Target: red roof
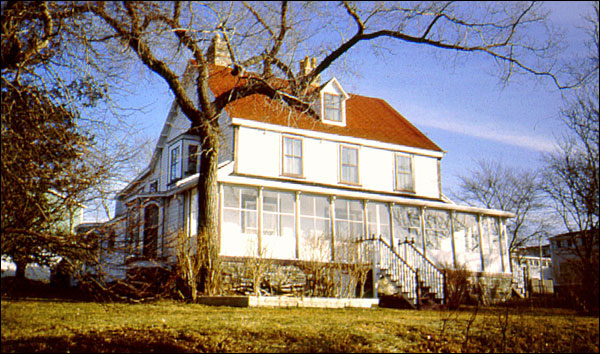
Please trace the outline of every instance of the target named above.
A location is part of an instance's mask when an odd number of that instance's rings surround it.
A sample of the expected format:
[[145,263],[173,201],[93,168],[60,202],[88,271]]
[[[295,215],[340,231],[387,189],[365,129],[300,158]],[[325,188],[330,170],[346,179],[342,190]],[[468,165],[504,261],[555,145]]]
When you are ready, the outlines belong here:
[[[299,112],[282,103],[277,102],[264,95],[255,94],[235,101],[227,105],[226,110],[231,117],[246,119],[266,123],[326,133],[365,139],[442,152],[440,148],[386,102],[381,99],[350,94],[350,98],[346,101],[346,127],[338,126],[323,123],[313,116]],[[216,97],[234,87],[243,83],[238,77],[231,75],[231,69],[215,66],[211,70],[209,85]]]

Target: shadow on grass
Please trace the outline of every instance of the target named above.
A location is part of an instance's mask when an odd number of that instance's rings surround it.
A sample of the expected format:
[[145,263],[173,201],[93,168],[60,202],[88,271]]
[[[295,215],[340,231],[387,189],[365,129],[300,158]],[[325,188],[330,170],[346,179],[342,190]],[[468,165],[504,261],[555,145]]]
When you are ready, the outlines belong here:
[[30,338],[22,340],[2,340],[2,352],[28,353],[79,352],[114,353],[184,353],[247,352],[295,352],[302,353],[306,352],[319,353],[363,352],[371,352],[367,338],[350,334],[343,339],[338,336],[320,335],[316,336],[284,333],[269,333],[264,336],[253,333],[236,333],[232,335],[225,333],[206,334],[195,332],[184,333],[160,329],[128,329],[111,330],[96,332],[94,331],[82,334],[77,333],[65,336],[50,336]]
[[87,352],[110,353],[160,352],[169,353],[206,352],[223,351],[218,348],[204,348],[201,343],[192,343],[184,337],[173,335],[160,330],[146,330],[127,329],[95,332],[65,336],[53,336],[30,338],[26,340],[2,340],[2,352],[18,352],[22,353],[33,352]]

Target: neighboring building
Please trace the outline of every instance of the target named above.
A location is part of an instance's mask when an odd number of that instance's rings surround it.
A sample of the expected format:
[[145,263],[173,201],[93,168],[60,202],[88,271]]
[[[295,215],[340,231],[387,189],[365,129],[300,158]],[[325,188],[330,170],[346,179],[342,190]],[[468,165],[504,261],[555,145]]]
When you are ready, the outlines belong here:
[[[553,270],[555,275],[555,291],[560,294],[564,289],[575,286],[576,287],[582,285],[576,269],[581,263],[581,258],[577,253],[577,247],[581,253],[584,251],[580,232],[571,232],[557,235],[550,238],[550,249],[553,266]],[[598,230],[591,230],[595,238],[592,243],[592,250],[595,254],[596,268],[598,265]]]
[[[337,79],[333,78],[316,88],[320,95],[314,106],[320,117],[316,118],[272,102],[264,96],[254,95],[229,104],[219,118],[223,139],[218,168],[220,256],[230,262],[249,257],[259,257],[292,262],[321,262],[344,261],[339,248],[350,241],[376,236],[377,266],[380,272],[408,290],[406,275],[420,268],[421,275],[439,298],[443,286],[428,260],[437,266],[465,267],[493,282],[511,283],[505,220],[513,215],[508,212],[456,205],[443,196],[440,165],[445,152],[383,100],[348,93]],[[190,123],[174,102],[168,115],[148,168],[117,195],[116,219],[110,222],[121,231],[116,233],[116,242],[126,246],[128,267],[175,262],[175,234],[182,232],[194,243],[196,231],[199,138],[189,133]],[[215,97],[240,83],[226,66],[213,65],[210,71],[209,85]],[[304,60],[302,70],[312,61]]]
[[516,289],[520,291],[522,295],[531,294],[550,294],[554,292],[554,274],[551,255],[550,244],[543,245],[523,247],[514,252],[512,257],[513,263],[513,277]]

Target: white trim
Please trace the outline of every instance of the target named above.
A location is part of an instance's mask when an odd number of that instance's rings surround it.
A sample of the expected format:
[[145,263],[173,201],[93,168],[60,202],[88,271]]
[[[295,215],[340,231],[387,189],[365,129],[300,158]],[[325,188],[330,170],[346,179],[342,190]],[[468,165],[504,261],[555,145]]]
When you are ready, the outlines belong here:
[[398,152],[410,153],[429,157],[442,158],[446,152],[440,152],[418,148],[366,139],[312,131],[273,124],[261,122],[240,118],[232,118],[232,125],[239,126],[246,128],[250,128],[287,134],[291,134],[308,138],[321,139],[334,142],[358,145],[362,146],[375,148]]

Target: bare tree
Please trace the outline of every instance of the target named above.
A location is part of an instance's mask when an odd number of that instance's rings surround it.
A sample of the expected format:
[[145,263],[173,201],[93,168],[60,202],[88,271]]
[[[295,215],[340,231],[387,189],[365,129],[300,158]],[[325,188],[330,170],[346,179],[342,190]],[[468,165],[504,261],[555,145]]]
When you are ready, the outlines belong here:
[[74,218],[91,199],[98,199],[107,188],[107,184],[124,178],[120,173],[134,155],[131,148],[111,141],[110,145],[100,144],[123,130],[124,124],[108,126],[105,110],[111,109],[107,86],[100,84],[96,77],[110,77],[104,69],[112,66],[98,65],[103,59],[81,49],[88,44],[78,25],[83,12],[78,10],[69,3],[12,1],[1,3],[2,46],[0,59],[2,98],[2,254],[10,256],[17,265],[17,276],[22,277],[28,262],[47,266],[56,261],[58,256],[80,259],[92,256],[93,245],[83,237],[74,237],[73,232]]
[[515,218],[508,219],[507,228],[509,235],[509,250],[511,254],[518,248],[548,235],[552,226],[551,220],[547,215],[548,206],[544,197],[541,181],[541,175],[536,172],[505,166],[501,162],[489,160],[479,160],[477,166],[467,175],[460,176],[461,183],[458,190],[452,193],[453,197],[468,204],[476,206],[509,211],[515,214]]
[[[316,92],[310,88],[317,78],[360,43],[390,40],[464,53],[479,53],[488,56],[501,66],[499,72],[505,82],[516,73],[524,73],[550,78],[559,87],[566,87],[553,72],[553,58],[557,55],[553,33],[545,32],[547,36],[540,40],[531,34],[533,30],[547,30],[545,18],[538,3],[442,3],[436,2],[405,6],[401,4],[304,2],[230,2],[200,3],[175,1],[167,3],[138,2],[73,4],[74,11],[94,15],[87,18],[87,41],[96,53],[101,51],[95,45],[110,45],[126,53],[133,53],[143,65],[164,79],[175,96],[178,106],[191,123],[192,130],[201,137],[202,147],[198,187],[198,251],[201,255],[203,292],[214,293],[219,272],[212,263],[218,259],[216,200],[217,196],[216,171],[220,148],[218,116],[229,103],[256,94],[262,94],[295,110],[316,114],[311,107]],[[213,98],[208,84],[210,67],[206,49],[217,33],[223,39],[232,71],[239,79],[239,85]],[[312,70],[298,74],[292,69],[298,58],[306,55],[318,58]],[[185,79],[177,74],[188,62],[192,62],[191,81],[193,90],[186,90]]]
[[[598,18],[600,14],[599,5],[595,1],[593,14],[587,21],[591,42],[589,46],[590,50],[578,68],[572,72],[577,77],[585,77],[582,87],[567,100],[565,108],[562,112],[562,119],[566,129],[564,136],[558,141],[558,148],[556,152],[547,156],[544,188],[554,205],[554,209],[568,231],[571,239],[571,266],[575,283],[583,284],[585,290],[580,292],[587,306],[598,308],[598,284],[600,212],[599,161],[600,134],[598,69],[599,65],[599,35]],[[586,76],[587,72],[593,72],[592,76]]]

